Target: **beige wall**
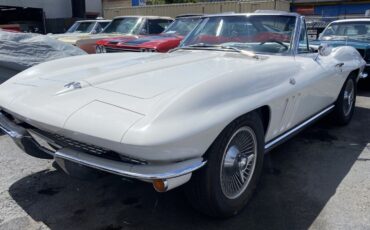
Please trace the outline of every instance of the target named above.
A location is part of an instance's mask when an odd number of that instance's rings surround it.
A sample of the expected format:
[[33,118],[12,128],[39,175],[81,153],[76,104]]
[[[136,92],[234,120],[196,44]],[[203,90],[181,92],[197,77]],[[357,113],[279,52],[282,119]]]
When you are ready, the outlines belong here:
[[[192,14],[190,13],[209,14],[227,12],[243,13],[244,12],[253,12],[258,9],[267,9],[271,10],[274,9],[278,10],[289,11],[290,2],[283,0],[268,0],[264,1],[240,1],[220,2],[204,3],[182,4],[177,4],[157,5],[141,7],[130,7],[119,5],[109,5],[111,6],[106,8],[104,4],[104,18],[112,18],[116,16],[133,15],[148,15],[169,16],[174,17],[181,14]],[[118,3],[121,0],[104,0],[109,1]]]

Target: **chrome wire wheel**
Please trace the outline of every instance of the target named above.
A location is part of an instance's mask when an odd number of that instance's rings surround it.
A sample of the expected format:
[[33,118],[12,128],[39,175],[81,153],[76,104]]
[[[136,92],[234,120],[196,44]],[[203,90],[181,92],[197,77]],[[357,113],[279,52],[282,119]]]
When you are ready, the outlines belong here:
[[221,164],[220,176],[221,186],[222,191],[225,196],[230,199],[235,199],[239,197],[245,191],[249,184],[253,175],[255,168],[257,160],[257,139],[255,133],[251,128],[247,127],[241,127],[232,135],[226,147],[224,152],[223,157]]
[[346,84],[344,92],[343,103],[343,111],[345,116],[348,116],[351,112],[352,108],[354,104],[355,96],[355,88],[353,80],[349,79]]

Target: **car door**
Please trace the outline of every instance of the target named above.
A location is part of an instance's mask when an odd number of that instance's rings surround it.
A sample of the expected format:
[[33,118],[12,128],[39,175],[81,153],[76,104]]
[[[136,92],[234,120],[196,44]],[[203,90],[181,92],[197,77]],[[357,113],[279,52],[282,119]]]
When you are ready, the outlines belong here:
[[301,123],[318,113],[331,106],[335,101],[338,94],[338,91],[343,83],[339,76],[341,72],[340,66],[334,68],[333,58],[317,56],[318,54],[310,51],[308,41],[307,33],[304,20],[302,18],[302,23],[297,50],[297,54],[295,56],[295,62],[299,65],[300,70],[296,76],[292,76],[291,80],[291,84],[296,85],[296,89],[297,95],[295,95],[295,113],[292,117],[291,123],[296,125]]

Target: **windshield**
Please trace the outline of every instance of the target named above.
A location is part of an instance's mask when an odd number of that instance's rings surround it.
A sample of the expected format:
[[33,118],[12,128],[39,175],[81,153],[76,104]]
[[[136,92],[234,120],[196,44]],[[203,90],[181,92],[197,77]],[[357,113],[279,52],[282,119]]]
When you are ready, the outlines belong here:
[[290,48],[296,21],[296,17],[292,16],[266,15],[256,15],[244,16],[236,15],[234,16],[220,16],[205,18],[201,23],[187,38],[183,43],[182,47],[191,46],[189,47],[210,46],[221,46],[231,48],[236,48],[240,50],[245,50],[264,53],[282,53],[288,51]]
[[325,29],[320,38],[325,39],[329,39],[335,37],[339,38],[342,37],[346,38],[349,37],[356,39],[357,38],[369,38],[370,36],[370,22],[359,21],[357,22],[347,22],[333,23],[331,24]]
[[118,18],[113,20],[103,31],[103,33],[112,33],[131,34],[137,34],[141,24],[142,18],[129,17],[127,18]]
[[67,33],[90,33],[93,29],[94,28],[95,22],[76,22],[68,29]]
[[177,19],[162,33],[167,34],[175,34],[183,36],[185,36],[194,29],[196,25],[200,22],[201,19],[199,18],[179,18],[181,19]]

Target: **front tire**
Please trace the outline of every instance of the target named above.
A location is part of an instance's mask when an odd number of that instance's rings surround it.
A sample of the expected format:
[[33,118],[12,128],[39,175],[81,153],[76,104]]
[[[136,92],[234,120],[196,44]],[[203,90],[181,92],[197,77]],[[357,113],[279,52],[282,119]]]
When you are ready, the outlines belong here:
[[193,206],[204,214],[215,217],[229,217],[235,215],[240,212],[250,199],[255,189],[262,170],[264,151],[264,132],[263,125],[258,113],[253,112],[242,117],[236,120],[226,127],[222,133],[217,138],[209,149],[206,154],[207,162],[206,166],[194,173],[192,179],[186,186],[186,193]]
[[354,112],[357,92],[357,85],[356,78],[357,77],[352,74],[351,74],[346,81],[343,86],[341,91],[335,104],[335,108],[333,113],[333,117],[336,124],[343,126],[348,124],[351,120]]

